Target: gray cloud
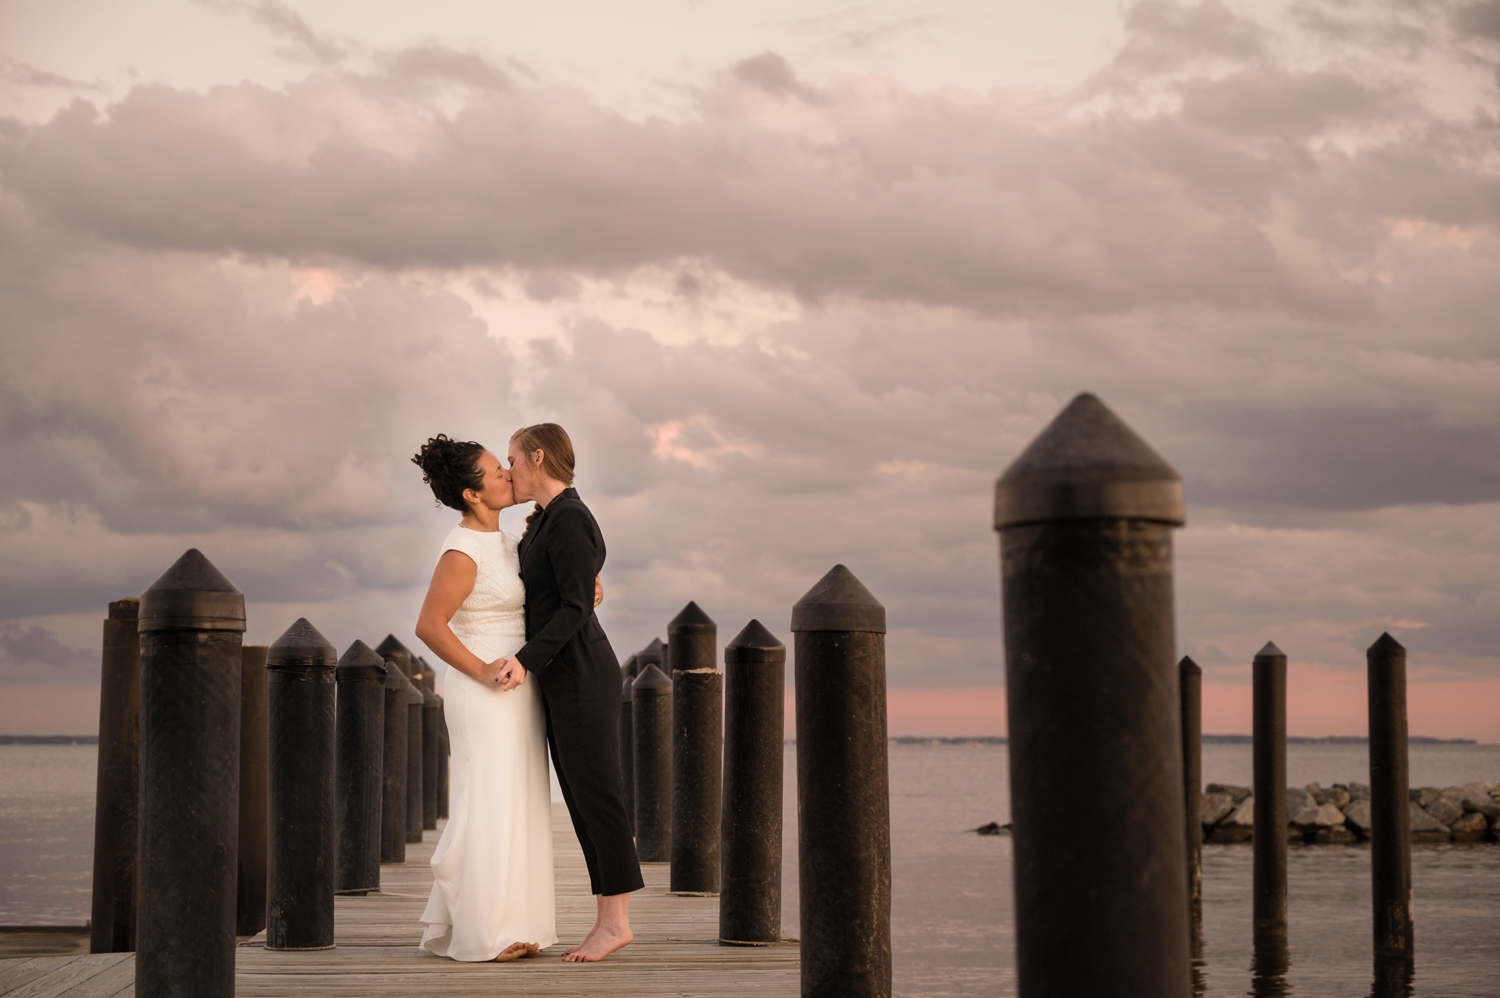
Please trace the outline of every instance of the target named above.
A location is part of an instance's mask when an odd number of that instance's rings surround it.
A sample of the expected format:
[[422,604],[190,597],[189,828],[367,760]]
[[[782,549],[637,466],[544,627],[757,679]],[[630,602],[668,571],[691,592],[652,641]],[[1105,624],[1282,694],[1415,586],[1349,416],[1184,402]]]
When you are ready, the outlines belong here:
[[[434,510],[406,457],[438,430],[499,444],[517,424],[555,417],[576,436],[582,488],[610,537],[605,621],[623,654],[646,642],[690,598],[713,614],[725,639],[755,615],[785,637],[790,604],[835,562],[846,562],[890,608],[892,683],[909,686],[989,686],[1000,681],[998,581],[988,504],[994,477],[1078,389],[1096,389],[1184,473],[1192,518],[1180,542],[1181,642],[1213,670],[1241,663],[1273,627],[1294,655],[1349,666],[1379,630],[1405,620],[1423,663],[1456,676],[1496,674],[1495,510],[1500,507],[1500,342],[1493,329],[1500,201],[1491,119],[1430,109],[1400,68],[1372,58],[1309,66],[1281,56],[1275,33],[1222,4],[1134,6],[1121,55],[1080,95],[916,93],[886,81],[810,82],[774,53],[752,57],[703,82],[691,115],[636,121],[512,66],[432,47],[376,55],[371,72],[324,71],[279,91],[242,83],[199,93],[143,86],[104,110],[80,102],[45,124],[0,127],[0,616],[21,636],[44,614],[88,610],[143,586],[188,546],[202,546],[263,611],[266,641],[304,610],[339,643],[408,627],[450,512]],[[1348,41],[1376,55],[1395,45],[1376,33]]]

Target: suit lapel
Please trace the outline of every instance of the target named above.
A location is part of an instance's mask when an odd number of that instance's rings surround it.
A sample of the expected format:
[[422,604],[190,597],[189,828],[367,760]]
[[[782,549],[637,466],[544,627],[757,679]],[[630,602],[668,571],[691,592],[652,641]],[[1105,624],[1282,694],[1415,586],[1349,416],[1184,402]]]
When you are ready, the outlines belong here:
[[579,498],[575,488],[569,487],[555,497],[537,516],[521,540],[518,546],[518,557],[521,565],[524,569],[527,556],[532,546],[533,539],[539,536],[549,512],[561,501]]

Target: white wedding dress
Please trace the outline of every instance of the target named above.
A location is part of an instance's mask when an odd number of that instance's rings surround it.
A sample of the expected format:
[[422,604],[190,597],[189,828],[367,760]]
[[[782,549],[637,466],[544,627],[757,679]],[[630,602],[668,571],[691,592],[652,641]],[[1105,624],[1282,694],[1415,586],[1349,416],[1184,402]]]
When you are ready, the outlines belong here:
[[[421,948],[460,961],[489,961],[516,942],[536,943],[545,948],[556,943],[550,792],[543,711],[535,681],[531,678],[509,693],[484,685],[450,667],[445,683],[445,713],[451,741],[449,818],[431,860],[435,883],[421,920],[425,925]],[[459,526],[450,533],[441,551],[456,550],[472,558],[478,569],[474,588],[449,623],[464,646],[485,662],[513,655],[525,643],[524,586],[520,578],[516,539],[503,532],[482,533]]]

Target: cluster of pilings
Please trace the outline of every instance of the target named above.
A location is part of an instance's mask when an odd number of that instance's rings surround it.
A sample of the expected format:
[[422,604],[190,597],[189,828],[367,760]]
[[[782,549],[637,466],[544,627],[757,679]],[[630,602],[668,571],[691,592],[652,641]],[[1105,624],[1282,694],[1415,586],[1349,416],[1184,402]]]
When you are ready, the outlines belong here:
[[[719,941],[724,945],[763,946],[781,942],[782,804],[786,648],[759,620],[752,620],[723,649],[724,670],[717,668],[717,625],[691,601],[667,626],[668,641],[654,640],[623,663],[619,755],[641,861],[669,863],[671,893],[720,897]],[[837,564],[792,609],[791,628],[795,636],[802,994],[885,998],[891,989],[889,816],[886,741],[884,608],[846,567]]]
[[[995,526],[1000,535],[1008,699],[1019,993],[1023,995],[1142,994],[1183,997],[1195,991],[1191,961],[1202,953],[1201,787],[1201,671],[1189,658],[1176,663],[1171,530],[1185,521],[1181,482],[1176,472],[1096,397],[1077,396],[996,482]],[[1372,869],[1375,994],[1406,993],[1413,961],[1404,649],[1387,634],[1368,651]],[[1257,993],[1278,993],[1287,967],[1286,656],[1269,642],[1253,661],[1254,759],[1253,971]],[[1055,787],[1087,771],[1101,794],[1094,807],[1112,816],[1111,849],[1098,850],[1093,829],[1071,820]]]
[[334,947],[334,896],[379,890],[381,862],[403,862],[407,842],[417,842],[447,814],[447,744],[442,701],[434,692],[435,671],[390,635],[375,650],[356,640],[342,656],[308,620],[299,619],[268,647],[244,645],[244,597],[196,548],[186,553],[139,598],[110,603],[104,638],[91,950],[95,952],[136,951],[136,992],[143,996],[232,996],[236,939],[264,931],[267,949],[314,950]]

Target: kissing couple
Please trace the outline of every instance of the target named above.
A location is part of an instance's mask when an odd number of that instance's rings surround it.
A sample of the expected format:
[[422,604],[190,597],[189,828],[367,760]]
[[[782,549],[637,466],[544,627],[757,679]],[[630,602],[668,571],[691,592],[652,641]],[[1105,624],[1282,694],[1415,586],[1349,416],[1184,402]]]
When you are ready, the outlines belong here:
[[[451,745],[450,816],[431,860],[435,882],[423,916],[422,949],[460,961],[503,961],[535,956],[557,942],[547,748],[586,862],[597,905],[596,923],[582,941],[562,955],[569,962],[596,962],[630,943],[629,894],[644,885],[624,803],[618,749],[620,668],[594,610],[603,597],[598,577],[607,553],[598,525],[572,485],[575,459],[571,440],[560,425],[544,422],[513,434],[504,461],[478,443],[433,436],[413,459],[439,502],[463,514],[443,545],[414,633],[449,666],[445,710]],[[499,528],[499,511],[525,501],[537,505],[520,540]]]

